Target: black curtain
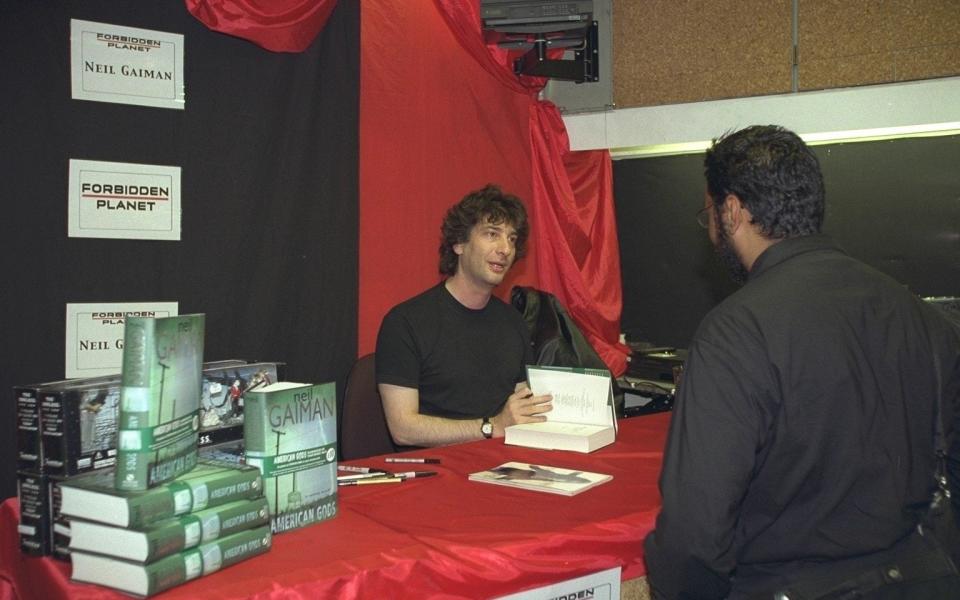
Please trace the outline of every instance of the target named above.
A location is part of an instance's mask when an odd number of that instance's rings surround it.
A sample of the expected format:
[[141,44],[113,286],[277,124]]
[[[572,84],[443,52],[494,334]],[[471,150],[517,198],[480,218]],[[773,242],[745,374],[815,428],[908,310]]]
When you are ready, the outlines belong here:
[[[0,497],[15,495],[15,425],[11,386],[63,378],[66,302],[178,301],[180,313],[206,312],[206,360],[233,358],[284,361],[286,380],[315,382],[337,380],[339,397],[356,352],[358,197],[359,5],[342,1],[310,49],[300,54],[271,53],[247,42],[210,31],[188,14],[181,0],[125,3],[119,0],[50,1],[8,0],[0,8],[0,32],[5,66],[4,105],[0,120],[5,209],[2,224],[4,369],[0,370],[0,388],[9,395],[0,412],[7,434],[0,437]],[[71,18],[184,34],[186,106],[184,111],[75,100],[70,97],[70,22]],[[179,242],[67,238],[68,161],[73,159],[182,166],[182,238]]]
[[[890,275],[920,296],[960,296],[960,136],[948,136],[820,145],[813,148],[822,167],[826,188],[826,214],[824,230],[853,256]],[[703,316],[736,288],[716,259],[705,231],[696,225],[696,214],[704,202],[703,153],[665,157],[628,159],[614,162],[614,188],[621,256],[624,301],[622,327],[630,340],[686,348]]]

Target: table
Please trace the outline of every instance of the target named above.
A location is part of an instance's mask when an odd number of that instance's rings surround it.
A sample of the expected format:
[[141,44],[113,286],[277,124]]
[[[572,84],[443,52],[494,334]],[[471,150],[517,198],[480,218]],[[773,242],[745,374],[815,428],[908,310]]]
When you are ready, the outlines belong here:
[[[313,598],[490,598],[619,566],[625,582],[645,575],[641,541],[653,527],[660,503],[657,483],[670,413],[663,413],[621,420],[617,442],[590,454],[506,446],[500,438],[420,451],[413,455],[441,457],[441,465],[428,465],[439,475],[390,485],[340,487],[339,514],[330,521],[275,536],[271,552],[164,592],[162,599]],[[69,582],[70,565],[48,558],[23,557],[18,551],[16,527],[18,505],[15,497],[0,503],[0,599],[107,599],[128,597],[101,587]],[[611,474],[614,480],[572,497],[536,492],[469,481],[466,476],[511,460]],[[390,468],[382,456],[348,462],[352,464]]]

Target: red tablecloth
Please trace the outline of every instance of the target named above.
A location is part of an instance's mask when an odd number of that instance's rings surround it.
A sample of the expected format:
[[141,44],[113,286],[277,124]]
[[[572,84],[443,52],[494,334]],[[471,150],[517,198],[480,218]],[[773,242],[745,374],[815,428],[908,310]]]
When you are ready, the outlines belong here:
[[[441,465],[428,465],[440,475],[391,485],[341,487],[339,514],[331,521],[275,536],[271,552],[162,593],[162,598],[236,599],[241,598],[485,598],[511,593],[621,565],[623,580],[643,576],[642,540],[653,527],[660,501],[657,485],[669,413],[623,419],[616,443],[588,455],[562,451],[543,451],[504,445],[502,440],[488,440],[417,452],[418,456],[441,457]],[[0,599],[125,598],[105,588],[69,582],[70,565],[47,558],[28,558],[19,553],[16,528],[19,508],[15,498],[0,504]],[[468,481],[467,475],[511,460],[611,474],[614,480],[572,497],[523,490]],[[381,456],[350,463],[387,468]]]

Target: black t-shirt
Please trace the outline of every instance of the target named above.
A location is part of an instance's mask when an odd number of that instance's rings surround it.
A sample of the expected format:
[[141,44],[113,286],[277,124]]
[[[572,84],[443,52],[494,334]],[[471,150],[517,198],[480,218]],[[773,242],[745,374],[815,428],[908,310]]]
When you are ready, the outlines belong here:
[[464,307],[442,283],[394,307],[384,318],[377,340],[376,357],[377,382],[419,389],[419,413],[450,418],[476,418],[496,415],[518,383],[526,380],[525,365],[533,362],[528,330],[519,312],[494,296],[483,309],[476,310]]

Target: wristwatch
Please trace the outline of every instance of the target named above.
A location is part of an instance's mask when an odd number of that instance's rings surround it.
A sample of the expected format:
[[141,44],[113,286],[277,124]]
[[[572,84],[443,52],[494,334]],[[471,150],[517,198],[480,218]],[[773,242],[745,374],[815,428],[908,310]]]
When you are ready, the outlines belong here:
[[494,429],[493,430],[493,425],[487,417],[483,417],[481,427],[481,432],[486,439],[492,438]]

